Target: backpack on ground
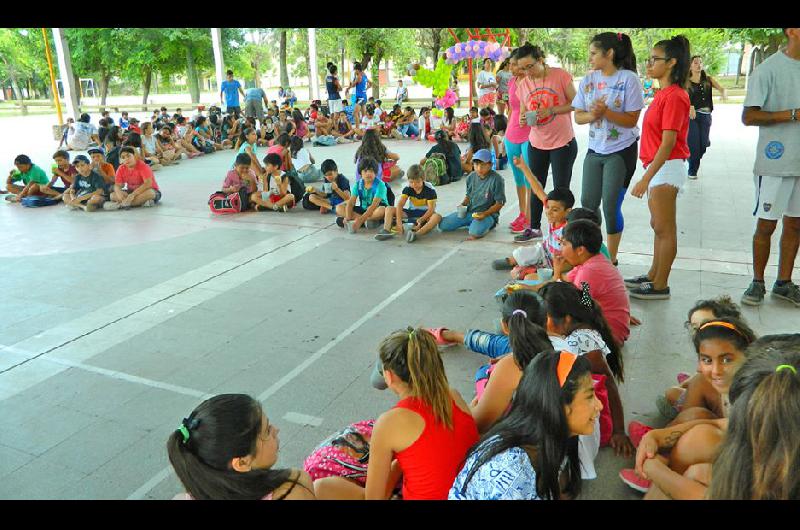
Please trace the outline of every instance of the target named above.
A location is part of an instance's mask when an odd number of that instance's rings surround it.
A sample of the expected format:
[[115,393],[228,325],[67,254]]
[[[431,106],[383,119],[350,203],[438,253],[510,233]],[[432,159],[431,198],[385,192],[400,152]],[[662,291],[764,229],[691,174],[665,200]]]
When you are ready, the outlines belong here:
[[314,138],[313,143],[314,146],[333,146],[338,144],[335,137],[331,135],[321,135],[323,136],[318,136]]
[[39,207],[50,206],[55,205],[60,203],[60,201],[50,197],[42,196],[28,196],[21,199],[20,204],[26,207]]
[[374,420],[366,420],[351,425],[327,438],[318,446],[304,462],[304,470],[310,474],[312,480],[333,476],[346,478],[352,480],[361,486],[366,486],[366,474],[369,460],[370,442],[374,424]]
[[[304,195],[306,186],[299,177],[298,172],[294,169],[289,170],[284,173],[289,179],[289,184],[290,184],[288,192],[292,194],[295,198],[295,203],[301,202]],[[268,178],[272,178],[270,174]]]
[[246,188],[242,188],[239,192],[227,194],[227,193],[220,191],[213,193],[209,198],[208,204],[212,213],[222,215],[227,214],[240,213],[248,208],[249,199]]
[[441,153],[433,153],[426,161],[423,167],[423,171],[425,176],[425,180],[435,186],[446,183],[449,181],[447,173],[447,161],[445,155]]

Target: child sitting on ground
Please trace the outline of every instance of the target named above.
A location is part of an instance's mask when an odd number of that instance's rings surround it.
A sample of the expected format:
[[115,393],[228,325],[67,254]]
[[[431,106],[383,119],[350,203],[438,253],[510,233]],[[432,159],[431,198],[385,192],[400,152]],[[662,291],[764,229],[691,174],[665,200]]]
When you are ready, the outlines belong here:
[[234,164],[234,168],[228,171],[224,180],[222,187],[222,191],[227,194],[239,193],[243,200],[241,206],[242,211],[248,210],[250,197],[257,192],[258,186],[258,179],[256,174],[251,168],[252,161],[250,155],[246,153],[239,153],[236,158]]
[[[687,373],[679,373],[677,377],[679,386],[669,388],[664,394],[657,397],[656,404],[660,413],[669,420],[673,420],[684,408],[702,407],[713,412],[720,418],[722,407],[719,395],[702,375],[698,373],[691,375]],[[689,310],[685,326],[694,334],[704,322],[727,317],[743,319],[738,306],[726,294],[715,299],[700,300]]]
[[71,187],[64,192],[63,197],[63,201],[69,208],[74,210],[81,209],[88,212],[95,211],[102,207],[106,199],[107,191],[107,186],[105,181],[102,176],[93,169],[90,160],[84,155],[79,155],[73,160],[77,171]]
[[[468,135],[468,139],[470,146],[461,158],[462,167],[465,172],[470,172],[473,168],[472,164],[473,154],[481,150],[491,151],[491,145],[481,125],[474,122],[470,124]],[[491,152],[490,154],[490,165],[491,163]]]
[[[437,196],[435,188],[429,183],[425,181],[421,165],[415,164],[409,167],[408,176],[409,185],[403,189],[401,196],[394,207],[387,205],[383,227],[374,239],[381,241],[392,238],[395,233],[403,236],[404,230],[403,222],[405,217],[407,223],[413,223],[412,227],[408,228],[405,234],[407,242],[411,243],[419,236],[425,235],[438,226],[442,218],[435,210]],[[396,228],[392,229],[392,219],[396,217]],[[408,207],[404,208],[408,202]]]
[[235,160],[237,160],[240,155],[245,154],[250,158],[252,171],[257,175],[262,175],[264,171],[257,157],[257,134],[254,128],[248,128],[244,130],[244,141],[241,142]]
[[[55,199],[60,200],[64,192],[73,184],[77,171],[74,165],[71,164],[68,151],[59,150],[53,156],[54,163],[52,166],[52,176],[47,186],[41,189],[42,193]],[[63,186],[57,187],[55,185],[59,178],[61,179]]]
[[275,140],[272,146],[268,147],[267,154],[277,154],[281,160],[280,170],[284,171],[288,171],[293,168],[290,150],[291,142],[291,136],[287,133],[281,133]]
[[[365,157],[369,157],[375,159],[380,166],[378,175],[385,183],[402,177],[404,173],[397,165],[400,158],[398,154],[389,151],[383,143],[377,130],[373,129],[369,129],[364,134],[363,141],[356,151],[354,157],[354,161],[358,164],[359,160]],[[360,178],[357,172],[356,179]]]
[[455,129],[455,134],[452,140],[459,142],[467,142],[470,126],[470,117],[468,114],[463,116],[458,120]]
[[88,149],[88,153],[91,158],[91,163],[92,169],[100,175],[104,180],[107,186],[107,190],[109,190],[113,187],[115,176],[115,171],[113,165],[105,161],[104,153],[102,149],[98,147]]
[[[563,230],[567,223],[567,217],[574,205],[575,199],[571,191],[567,188],[555,188],[546,194],[538,180],[532,179],[531,190],[545,205],[545,213],[548,221],[546,233],[541,242],[535,242],[531,245],[520,246],[512,252],[512,256],[494,261],[492,265],[495,270],[510,270],[512,279],[538,279],[537,272],[539,268],[553,269],[553,257],[559,254],[561,247],[560,241]],[[531,172],[521,157],[514,157],[514,164],[523,171]]]
[[466,195],[459,207],[459,211],[451,213],[442,219],[439,226],[442,231],[453,231],[460,228],[469,227],[469,240],[479,239],[484,236],[497,225],[499,213],[506,201],[503,177],[491,169],[491,153],[486,149],[482,149],[473,155],[473,163],[474,171],[467,176]]
[[433,131],[431,119],[431,111],[429,107],[423,107],[420,111],[420,115],[418,124],[419,134],[417,140],[420,141],[424,138],[430,141],[435,141],[433,137]]
[[478,433],[468,407],[458,392],[450,387],[441,358],[433,338],[426,330],[409,328],[390,334],[379,346],[379,373],[372,383],[392,390],[401,399],[392,409],[380,416],[376,422],[371,437],[366,489],[342,477],[328,477],[315,480],[314,485],[317,498],[350,500],[371,499],[387,500],[401,477],[403,500],[445,500],[468,450],[478,439]]
[[307,148],[304,147],[303,139],[298,136],[294,136],[291,140],[290,147],[290,155],[292,159],[292,164],[297,172],[298,176],[303,183],[316,182],[322,180],[322,172],[314,164],[315,160]]
[[281,157],[275,153],[269,153],[263,159],[265,173],[261,176],[262,186],[262,193],[256,192],[251,195],[251,202],[256,203],[255,210],[259,212],[272,210],[287,213],[295,204],[295,198],[290,192],[290,179],[281,169]]
[[24,197],[40,195],[42,190],[50,181],[43,169],[33,163],[27,155],[21,154],[16,157],[14,161],[16,168],[10,172],[6,184],[6,188],[9,193],[4,199],[10,202],[20,202]]
[[134,147],[125,146],[120,149],[120,165],[116,171],[114,190],[111,194],[110,201],[105,202],[103,206],[104,210],[116,210],[121,208],[126,209],[132,207],[152,207],[160,201],[161,193],[152,171],[146,163],[136,157]]
[[365,224],[367,229],[380,226],[385,216],[385,210],[388,206],[387,187],[383,181],[376,177],[379,170],[379,164],[374,158],[364,157],[358,162],[357,169],[361,176],[350,188],[350,199],[336,207],[337,218],[337,224],[342,227],[346,227],[349,233],[354,233]]
[[[303,206],[307,209],[313,209],[311,205],[319,207],[320,214],[325,214],[336,210],[339,206],[350,199],[350,184],[347,178],[340,174],[336,163],[331,159],[325,159],[321,165],[321,170],[324,175],[326,181],[322,191],[317,191],[313,188],[306,190],[309,192],[304,196]],[[325,184],[329,186],[330,192],[326,191],[327,187]]]
[[119,127],[124,130],[128,130],[130,123],[128,119],[128,113],[127,111],[123,111],[119,120]]
[[[693,338],[701,373],[720,395],[723,404],[721,417],[705,409],[686,409],[664,429],[655,430],[637,422],[631,422],[629,429],[634,445],[638,446],[636,469],[625,469],[620,472],[620,479],[634,489],[647,493],[644,499],[661,499],[668,498],[680,500],[703,499],[708,482],[693,476],[692,467],[702,464],[711,464],[715,458],[728,426],[729,406],[729,393],[734,377],[749,355],[748,347],[756,340],[755,334],[744,321],[730,317],[709,321],[702,324]],[[669,430],[674,439],[668,446],[662,436],[664,430]],[[671,449],[668,455],[658,453],[660,449]]]
[[509,411],[497,425],[483,436],[467,455],[466,460],[449,493],[450,500],[549,500],[572,499],[579,495],[582,485],[577,435],[592,436],[596,429],[595,419],[603,408],[595,396],[588,362],[583,358],[567,352],[546,351],[538,355],[525,369]]
[[181,500],[314,500],[313,486],[309,475],[304,470],[290,469],[272,469],[278,459],[279,429],[270,422],[258,401],[245,394],[221,394],[201,402],[169,437],[167,444],[169,461],[187,493],[174,498]]

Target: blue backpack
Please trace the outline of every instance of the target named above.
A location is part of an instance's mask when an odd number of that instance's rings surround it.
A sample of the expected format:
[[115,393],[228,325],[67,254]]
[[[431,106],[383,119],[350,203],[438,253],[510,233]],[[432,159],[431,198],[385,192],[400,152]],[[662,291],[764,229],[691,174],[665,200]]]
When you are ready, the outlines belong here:
[[50,206],[58,204],[60,201],[49,197],[41,196],[29,196],[24,198],[20,201],[22,206],[33,208],[34,207],[39,207]]

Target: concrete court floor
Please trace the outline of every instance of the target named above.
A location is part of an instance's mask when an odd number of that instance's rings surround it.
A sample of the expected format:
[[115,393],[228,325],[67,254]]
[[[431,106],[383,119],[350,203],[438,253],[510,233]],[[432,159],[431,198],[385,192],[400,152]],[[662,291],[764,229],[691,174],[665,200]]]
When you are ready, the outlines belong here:
[[[28,209],[0,203],[0,275],[4,286],[0,317],[0,499],[169,499],[181,489],[168,467],[165,439],[204,397],[225,392],[247,392],[261,400],[271,421],[281,428],[281,466],[298,466],[322,438],[351,422],[376,416],[393,405],[395,396],[372,389],[369,381],[378,341],[390,331],[408,325],[493,329],[498,313],[492,294],[506,281],[506,274],[491,270],[490,259],[509,254],[513,245],[506,225],[517,213],[511,170],[503,171],[509,201],[498,228],[481,242],[465,242],[465,233],[431,235],[409,246],[403,241],[375,242],[370,234],[348,235],[333,224],[333,217],[306,211],[213,217],[205,206],[208,195],[218,187],[233,156],[229,150],[158,171],[164,204],[154,209],[86,214],[59,207]],[[753,195],[751,169],[757,130],[739,124],[740,106],[722,105],[715,112],[711,147],[703,162],[700,180],[688,183],[679,201],[679,252],[671,282],[671,301],[632,302],[632,312],[644,321],[625,346],[626,383],[620,386],[627,420],[661,423],[653,401],[657,394],[674,382],[677,371],[693,371],[695,357],[683,325],[687,309],[699,298],[729,293],[737,300],[749,282]],[[625,276],[646,271],[653,242],[645,203],[629,196],[624,206],[627,223],[619,265]],[[584,499],[635,499],[640,496],[619,482],[616,472],[632,463],[603,448],[597,460],[598,479],[585,482]],[[770,298],[760,309],[743,308],[758,333],[797,331],[798,309]],[[473,394],[472,375],[487,359],[454,346],[443,353],[450,381],[469,400]],[[352,176],[354,145],[311,149],[318,163],[331,156],[346,176]],[[400,154],[402,168],[418,160],[429,146],[425,143],[387,141],[387,146]],[[439,188],[441,212],[451,212],[463,194],[464,182]],[[572,188],[579,197],[587,128],[575,127],[580,148]],[[767,280],[776,277],[776,255],[772,258]]]

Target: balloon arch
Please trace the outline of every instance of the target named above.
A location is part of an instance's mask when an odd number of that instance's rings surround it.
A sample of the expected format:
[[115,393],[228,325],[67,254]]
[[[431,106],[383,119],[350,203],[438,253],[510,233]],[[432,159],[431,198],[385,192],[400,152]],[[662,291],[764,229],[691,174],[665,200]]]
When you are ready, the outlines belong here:
[[457,43],[446,51],[446,62],[450,64],[456,64],[465,59],[468,60],[470,95],[470,107],[473,106],[474,91],[473,74],[473,59],[482,59],[489,58],[496,62],[500,61],[509,56],[510,31],[507,27],[502,33],[495,33],[487,27],[483,31],[479,28],[467,28],[467,33],[469,40],[461,43],[453,28],[447,28],[451,35]]

